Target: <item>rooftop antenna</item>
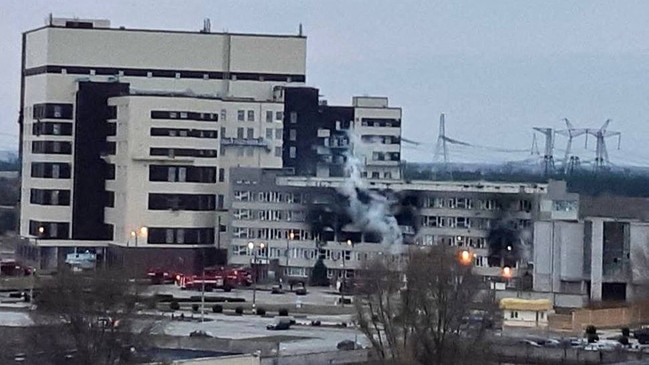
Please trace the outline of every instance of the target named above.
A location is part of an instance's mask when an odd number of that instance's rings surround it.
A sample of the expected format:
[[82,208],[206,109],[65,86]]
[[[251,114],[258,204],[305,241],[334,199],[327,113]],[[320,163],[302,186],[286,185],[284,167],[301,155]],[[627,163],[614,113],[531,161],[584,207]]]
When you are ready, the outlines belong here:
[[617,149],[619,150],[621,146],[621,132],[613,131],[608,131],[607,128],[611,121],[610,119],[607,119],[600,129],[587,129],[587,134],[590,134],[596,137],[596,146],[595,169],[598,171],[610,165],[605,139],[609,137],[618,137],[618,145]]
[[303,36],[303,27],[302,23],[299,23],[299,29],[298,34],[299,36]]
[[209,18],[205,18],[203,23],[203,27],[201,31],[201,33],[210,33],[211,31],[211,21]]
[[443,155],[444,168],[448,163],[448,156],[447,139],[445,133],[445,115],[442,113],[440,116],[438,137],[436,147],[433,158],[433,161],[436,162],[438,161],[440,153]]
[[568,140],[562,166],[564,173],[567,173],[569,168],[573,167],[569,166],[571,161],[574,162],[573,156],[570,155],[571,151],[572,143],[574,137],[577,137],[588,133],[588,129],[582,128],[575,128],[570,121],[566,117],[562,120],[566,123],[567,129],[561,130],[557,130],[556,133],[564,136],[568,137]]
[[544,135],[545,139],[545,145],[543,159],[544,172],[547,176],[548,173],[554,169],[554,160],[553,156],[554,140],[554,131],[552,128],[548,128],[534,127],[533,129],[538,132]]

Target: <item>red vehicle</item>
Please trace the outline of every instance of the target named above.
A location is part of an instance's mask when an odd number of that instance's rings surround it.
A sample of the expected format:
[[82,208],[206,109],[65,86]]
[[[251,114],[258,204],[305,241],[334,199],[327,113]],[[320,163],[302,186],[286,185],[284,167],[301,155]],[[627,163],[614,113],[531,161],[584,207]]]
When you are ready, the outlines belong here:
[[150,280],[153,285],[173,283],[176,275],[168,271],[161,269],[151,269],[147,271],[147,276]]
[[0,264],[0,275],[5,276],[27,276],[32,275],[35,270],[32,267],[26,266],[21,263],[14,260],[3,260]]
[[249,269],[245,268],[237,267],[239,268],[230,268],[226,270],[226,275],[229,282],[236,286],[248,286],[252,285],[253,280],[252,279],[252,274]]
[[231,291],[232,286],[224,275],[220,272],[212,272],[208,273],[207,270],[204,275],[192,275],[176,274],[176,285],[180,286],[181,289],[186,290],[200,290],[211,291],[215,289],[221,289],[227,292]]

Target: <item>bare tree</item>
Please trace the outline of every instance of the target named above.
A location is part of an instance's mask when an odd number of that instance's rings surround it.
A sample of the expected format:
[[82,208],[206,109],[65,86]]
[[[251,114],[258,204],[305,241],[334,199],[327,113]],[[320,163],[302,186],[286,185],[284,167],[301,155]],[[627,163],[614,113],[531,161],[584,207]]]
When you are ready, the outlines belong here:
[[62,358],[67,358],[64,363],[78,365],[115,365],[128,364],[141,360],[135,350],[145,348],[147,335],[156,322],[152,320],[139,320],[136,327],[137,307],[137,289],[135,281],[130,280],[124,272],[113,270],[98,270],[87,273],[73,273],[69,271],[59,272],[54,279],[44,286],[36,301],[37,309],[36,314],[43,329],[31,334],[32,353],[43,354],[43,358],[39,359],[39,364],[58,364]]
[[412,253],[404,270],[405,286],[394,259],[386,255],[367,264],[360,274],[359,285],[356,303],[359,327],[370,340],[379,358],[392,363],[403,364],[474,364],[488,349],[484,334],[492,319],[491,315],[495,307],[488,294],[485,283],[471,271],[471,267],[462,265],[454,249],[439,245],[429,250]]

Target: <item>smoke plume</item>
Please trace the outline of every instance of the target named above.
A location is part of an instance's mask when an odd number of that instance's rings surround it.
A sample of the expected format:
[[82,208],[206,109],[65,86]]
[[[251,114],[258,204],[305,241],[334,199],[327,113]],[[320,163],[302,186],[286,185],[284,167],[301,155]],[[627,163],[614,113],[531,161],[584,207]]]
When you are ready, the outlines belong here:
[[347,134],[349,139],[350,148],[346,154],[345,170],[347,177],[339,192],[349,200],[348,213],[354,224],[364,231],[372,231],[380,234],[382,244],[390,247],[391,254],[399,254],[402,250],[403,236],[396,218],[391,212],[391,202],[384,196],[369,190],[365,186],[361,174],[364,163],[359,157],[363,155],[363,144],[357,133],[351,127]]

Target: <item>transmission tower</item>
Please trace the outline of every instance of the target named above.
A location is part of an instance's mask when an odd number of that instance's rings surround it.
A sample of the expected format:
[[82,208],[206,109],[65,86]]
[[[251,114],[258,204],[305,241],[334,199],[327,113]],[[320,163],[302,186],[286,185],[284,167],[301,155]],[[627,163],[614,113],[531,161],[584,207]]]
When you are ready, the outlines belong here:
[[443,161],[445,168],[448,163],[448,153],[447,140],[445,132],[445,115],[442,113],[440,116],[438,137],[433,159],[434,162],[438,162],[441,153],[443,157]]
[[538,132],[544,135],[545,139],[545,144],[543,160],[544,174],[548,175],[550,171],[554,171],[554,160],[553,156],[554,142],[554,130],[551,128],[546,128],[534,127],[533,129]]
[[[596,140],[596,151],[595,162],[594,167],[596,171],[602,170],[610,165],[610,163],[606,145],[606,138],[618,136],[618,150],[620,149],[621,143],[621,132],[613,131],[608,131],[607,128],[611,121],[610,119],[607,119],[600,129],[587,129],[586,133],[595,136]],[[587,138],[586,140],[586,146],[587,144]]]
[[557,130],[556,133],[560,135],[567,136],[568,140],[562,165],[562,169],[564,170],[564,173],[568,173],[568,170],[574,170],[574,162],[579,160],[572,158],[577,156],[571,156],[571,151],[573,139],[574,138],[588,133],[588,129],[582,128],[575,128],[570,121],[566,117],[562,120],[566,122],[567,129],[561,130]]
[[533,138],[531,147],[530,151],[530,155],[540,155],[540,153],[537,140],[537,135],[535,134],[533,134]]

